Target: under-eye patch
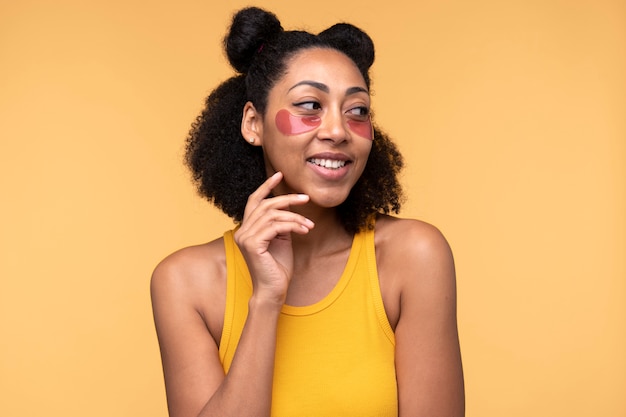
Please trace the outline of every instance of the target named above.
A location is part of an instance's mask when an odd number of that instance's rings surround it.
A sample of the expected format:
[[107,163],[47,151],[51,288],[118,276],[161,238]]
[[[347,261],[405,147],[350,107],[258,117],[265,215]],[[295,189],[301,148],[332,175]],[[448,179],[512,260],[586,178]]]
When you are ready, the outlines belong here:
[[321,118],[318,116],[312,116],[308,115],[302,116],[297,116],[284,109],[282,109],[277,112],[275,120],[278,130],[282,133],[288,136],[296,135],[308,132],[313,130],[320,126],[321,122]]
[[368,117],[367,120],[360,121],[358,120],[348,120],[347,123],[350,130],[359,136],[371,140],[374,138],[373,129],[370,117]]
[[[285,109],[281,109],[276,113],[275,122],[278,129],[282,134],[289,136],[297,135],[311,131],[319,127],[322,121],[320,117],[316,115],[306,115],[300,116],[294,115]],[[373,130],[370,116],[365,120],[358,120],[350,119],[346,122],[350,130],[359,136],[373,141]]]

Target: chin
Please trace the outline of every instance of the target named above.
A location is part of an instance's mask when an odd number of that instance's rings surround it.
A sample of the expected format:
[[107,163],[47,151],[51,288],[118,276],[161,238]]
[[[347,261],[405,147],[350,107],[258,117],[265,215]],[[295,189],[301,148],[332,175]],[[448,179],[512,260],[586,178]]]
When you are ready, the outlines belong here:
[[316,196],[310,195],[311,200],[310,201],[314,204],[320,207],[327,208],[333,208],[337,207],[346,201],[348,194],[338,193],[333,193],[325,195],[318,195]]

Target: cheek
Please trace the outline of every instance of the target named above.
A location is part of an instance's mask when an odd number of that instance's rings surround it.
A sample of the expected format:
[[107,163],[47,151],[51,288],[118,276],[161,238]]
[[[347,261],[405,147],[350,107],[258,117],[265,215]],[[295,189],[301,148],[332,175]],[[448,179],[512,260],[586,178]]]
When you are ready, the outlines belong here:
[[317,116],[295,116],[283,108],[276,113],[275,121],[277,128],[282,134],[289,136],[296,135],[314,130],[321,124],[321,119]]
[[370,118],[366,121],[362,121],[350,120],[347,123],[351,131],[352,131],[361,137],[371,140],[373,140],[373,130]]

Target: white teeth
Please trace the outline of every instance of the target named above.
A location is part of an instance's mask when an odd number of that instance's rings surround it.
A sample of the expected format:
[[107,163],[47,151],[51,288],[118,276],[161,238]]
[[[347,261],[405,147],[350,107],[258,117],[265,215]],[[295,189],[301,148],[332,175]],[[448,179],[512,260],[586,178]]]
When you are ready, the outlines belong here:
[[346,161],[335,160],[327,159],[322,159],[314,158],[309,160],[311,162],[316,165],[327,168],[332,169],[337,169],[342,167],[346,165]]

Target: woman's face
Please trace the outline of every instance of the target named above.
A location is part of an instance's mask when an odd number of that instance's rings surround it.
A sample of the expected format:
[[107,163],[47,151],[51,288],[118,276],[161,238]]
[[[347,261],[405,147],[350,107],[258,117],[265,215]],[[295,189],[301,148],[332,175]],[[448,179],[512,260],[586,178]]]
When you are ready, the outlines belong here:
[[372,144],[373,134],[370,116],[370,96],[361,73],[351,59],[336,50],[316,48],[302,51],[289,61],[285,75],[270,91],[259,137],[264,151],[266,168],[268,176],[280,170],[285,178],[278,188],[274,190],[276,194],[291,193],[303,193],[309,195],[311,203],[324,207],[335,207],[344,201],[364,170]]

